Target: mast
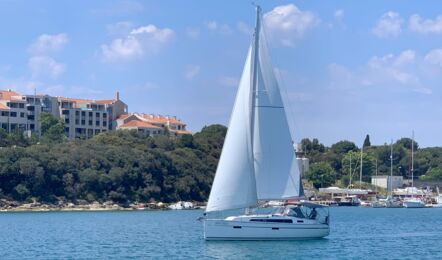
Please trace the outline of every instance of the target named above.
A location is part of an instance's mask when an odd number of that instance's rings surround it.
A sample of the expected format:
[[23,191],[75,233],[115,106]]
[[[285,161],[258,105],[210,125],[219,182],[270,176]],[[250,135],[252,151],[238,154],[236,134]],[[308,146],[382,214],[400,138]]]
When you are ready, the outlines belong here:
[[349,186],[351,189],[352,175],[352,161],[351,152],[350,154],[350,161],[349,176],[350,180],[349,181]]
[[375,191],[377,194],[377,190],[378,178],[377,180],[378,172],[378,161],[376,158],[376,165],[375,172],[376,178],[375,187]]
[[[251,103],[250,116],[250,126],[249,130],[250,136],[250,144],[252,160],[252,166],[253,172],[255,172],[254,161],[255,161],[254,150],[254,135],[255,113],[256,102],[257,94],[256,96],[257,75],[259,56],[259,44],[260,22],[260,13],[261,9],[259,5],[257,5],[256,8],[257,15],[254,36],[254,43],[252,47],[252,51],[251,78],[252,79],[251,84],[250,98],[251,100],[250,105]],[[247,215],[252,213],[252,206],[245,209],[246,216]]]
[[362,188],[362,175],[363,159],[363,145],[361,148],[360,164],[360,186],[359,184],[361,190]]
[[412,143],[411,160],[411,187],[414,187],[414,129],[412,132]]
[[259,45],[260,23],[260,16],[261,8],[258,4],[256,7],[256,22],[254,36],[254,43],[252,47],[252,59],[251,80],[252,78],[250,95],[251,101],[251,111],[250,124],[251,144],[252,156],[254,161],[254,148],[253,150],[254,142],[254,133],[255,115],[256,99],[257,97],[256,92],[258,77],[258,72],[257,74],[258,69],[259,53]]
[[393,192],[392,194],[393,189],[392,185],[393,169],[393,140],[391,140],[391,144],[390,146],[391,150],[390,157],[390,191],[392,197]]

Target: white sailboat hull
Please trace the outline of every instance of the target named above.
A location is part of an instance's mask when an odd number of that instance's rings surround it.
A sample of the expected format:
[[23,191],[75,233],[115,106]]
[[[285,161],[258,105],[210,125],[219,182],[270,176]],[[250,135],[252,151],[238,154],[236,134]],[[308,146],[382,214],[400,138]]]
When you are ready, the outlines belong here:
[[419,200],[412,200],[410,201],[405,201],[403,202],[403,206],[406,208],[421,208],[425,207],[425,203]]
[[204,238],[207,240],[285,240],[308,239],[312,239],[321,238],[327,236],[330,232],[328,224],[322,224],[314,220],[299,220],[305,223],[298,223],[295,219],[294,223],[283,223],[261,222],[252,222],[247,219],[243,220],[231,220],[227,219],[208,219],[204,220]]

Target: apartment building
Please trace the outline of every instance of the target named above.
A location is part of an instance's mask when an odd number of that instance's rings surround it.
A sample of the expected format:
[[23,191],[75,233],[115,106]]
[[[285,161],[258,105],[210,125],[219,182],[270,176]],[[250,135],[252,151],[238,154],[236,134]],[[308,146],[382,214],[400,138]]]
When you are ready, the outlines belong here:
[[18,93],[10,90],[0,90],[0,126],[8,132],[11,132],[16,130],[25,131],[31,127],[28,123],[27,116],[26,99]]
[[78,99],[58,97],[58,101],[60,109],[60,117],[65,121],[65,130],[66,134],[70,139],[79,138],[90,138],[100,133],[115,129],[115,119],[120,115],[128,112],[128,108],[126,104],[120,100],[118,92],[115,99],[109,100],[98,100]]
[[117,129],[135,129],[146,134],[151,135],[163,134],[166,128],[172,136],[177,136],[185,134],[190,134],[192,133],[186,130],[186,124],[174,116],[166,116],[149,114],[139,113],[130,113],[126,114],[122,114],[116,119]]
[[0,126],[8,132],[18,129],[25,132],[29,135],[34,134],[39,134],[40,130],[40,117],[41,113],[50,113],[57,117],[61,118],[65,123],[65,132],[69,139],[80,138],[90,138],[95,135],[109,130],[116,129],[116,125],[115,121],[118,116],[128,113],[128,108],[126,104],[120,100],[118,92],[115,99],[105,100],[100,100],[78,99],[62,97],[55,97],[47,95],[22,95],[14,91],[9,90],[5,91],[0,91]]

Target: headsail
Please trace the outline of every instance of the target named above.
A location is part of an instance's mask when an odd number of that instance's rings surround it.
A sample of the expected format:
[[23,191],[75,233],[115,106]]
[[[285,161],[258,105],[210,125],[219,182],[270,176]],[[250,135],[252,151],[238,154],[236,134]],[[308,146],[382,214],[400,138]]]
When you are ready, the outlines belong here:
[[206,209],[207,212],[214,211],[220,211],[230,209],[250,207],[257,205],[257,198],[255,178],[254,174],[253,155],[252,151],[250,118],[251,112],[251,83],[250,79],[251,63],[251,50],[249,50],[247,58],[237,94],[222,152]]
[[[257,187],[257,193],[258,199],[285,199],[294,197],[303,196],[302,185],[300,181],[300,174],[284,107],[279,88],[267,50],[266,41],[263,26],[257,28],[259,39],[258,43],[254,47],[256,61],[253,65],[257,66],[256,73],[255,99],[254,141],[255,175]],[[258,14],[258,19],[262,18]]]

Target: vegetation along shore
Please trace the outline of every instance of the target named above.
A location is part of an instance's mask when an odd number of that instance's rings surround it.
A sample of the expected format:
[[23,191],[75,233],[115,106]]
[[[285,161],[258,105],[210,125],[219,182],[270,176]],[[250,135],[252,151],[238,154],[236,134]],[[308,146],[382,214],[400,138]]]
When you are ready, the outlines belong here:
[[[45,210],[108,210],[136,208],[137,203],[149,204],[152,209],[160,202],[166,204],[182,200],[186,201],[205,202],[208,197],[227,129],[221,125],[211,125],[192,135],[185,135],[179,138],[171,138],[168,134],[152,137],[132,131],[112,131],[100,134],[91,139],[70,141],[63,138],[62,124],[56,121],[42,122],[43,133],[40,138],[28,138],[19,133],[8,134],[0,129],[0,210]],[[315,139],[302,139],[301,144],[305,156],[310,159],[311,164],[304,181],[316,188],[332,185],[347,187],[349,180],[349,157],[358,158],[360,149],[351,141],[340,141],[328,148]],[[418,148],[415,153],[414,175],[423,180],[442,180],[442,148],[432,147],[430,148]],[[375,174],[375,165],[377,160],[379,174],[389,172],[390,156],[389,144],[371,146],[368,135],[364,144],[363,169],[363,181],[369,182],[370,177]],[[411,145],[411,139],[403,138],[394,143],[394,162],[395,175],[409,176]],[[353,165],[353,171],[357,169],[358,165]]]

